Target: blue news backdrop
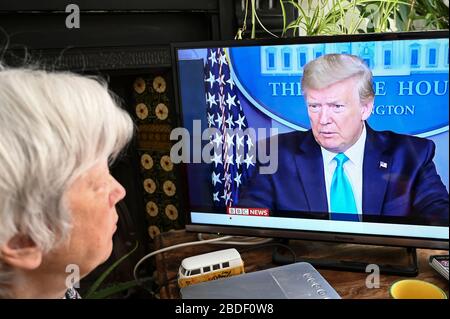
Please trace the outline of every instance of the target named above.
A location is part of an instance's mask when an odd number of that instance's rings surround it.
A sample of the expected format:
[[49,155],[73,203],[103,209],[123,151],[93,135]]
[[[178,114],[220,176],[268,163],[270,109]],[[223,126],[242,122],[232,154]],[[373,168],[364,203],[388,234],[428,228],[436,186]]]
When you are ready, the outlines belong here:
[[[213,114],[212,110],[221,100],[228,108],[237,107],[237,112],[244,116],[248,127],[263,128],[277,127],[280,134],[294,130],[306,130],[310,128],[307,110],[301,92],[300,82],[304,65],[309,61],[326,53],[346,53],[358,55],[368,64],[374,74],[375,103],[373,112],[368,121],[374,130],[391,130],[395,132],[429,138],[435,142],[436,148],[435,162],[437,170],[448,190],[449,186],[449,174],[448,170],[449,150],[448,114],[449,110],[448,74],[449,70],[449,39],[434,39],[430,40],[409,40],[285,45],[221,48],[185,49],[178,51],[179,82],[184,125],[191,133],[193,120],[202,120],[202,129],[209,127],[220,128],[219,114]],[[188,175],[190,190],[196,190],[190,194],[191,206],[209,206],[222,196],[224,201],[226,193],[213,194],[217,189],[218,178],[211,178],[211,164],[196,163],[188,165]],[[215,95],[214,89],[222,80],[229,95],[220,96],[219,90]],[[232,129],[240,117],[231,115]],[[225,171],[221,183],[227,176]]]

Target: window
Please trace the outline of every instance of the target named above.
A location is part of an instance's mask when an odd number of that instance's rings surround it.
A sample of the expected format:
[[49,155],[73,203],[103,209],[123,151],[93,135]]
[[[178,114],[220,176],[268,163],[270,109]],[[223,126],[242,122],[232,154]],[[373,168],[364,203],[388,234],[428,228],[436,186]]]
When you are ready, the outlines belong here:
[[306,52],[300,52],[299,55],[299,62],[298,60],[299,67],[303,67],[306,63]]
[[271,70],[272,69],[275,67],[275,54],[272,52],[270,52],[268,56],[268,61],[269,61],[268,66]]
[[211,271],[211,267],[209,266],[205,266],[207,267],[203,267],[203,273],[205,273]]
[[292,57],[291,50],[291,49],[285,47],[285,48],[282,49],[282,61],[283,69],[287,70],[292,68],[291,55]]
[[448,67],[449,64],[449,47],[450,46],[446,45],[445,53],[446,55],[445,62]]
[[430,48],[428,53],[428,65],[431,66],[436,66],[437,64],[437,49],[435,48]]
[[290,68],[290,53],[286,52],[284,52],[283,57],[284,67],[286,68]]
[[217,270],[220,269],[220,264],[217,264],[213,265],[213,270]]
[[196,275],[200,274],[200,269],[193,269],[190,274],[191,275]]
[[433,42],[435,41],[428,43],[426,49],[426,66],[429,67],[437,67],[440,63],[438,62],[443,60],[442,59],[439,55],[440,53],[440,43],[438,42]]
[[[359,47],[359,55],[369,68],[373,68],[374,62],[374,47],[369,44],[364,44]],[[384,53],[383,53],[379,59],[384,58]]]
[[267,48],[266,51],[266,69],[269,70],[274,70],[276,67],[276,52],[274,48]]
[[420,65],[420,47],[417,43],[410,46],[410,66],[413,68],[418,68]]
[[222,263],[222,268],[226,268],[230,266],[229,262],[226,262]]
[[323,44],[319,44],[314,47],[313,54],[314,58],[317,58],[323,55],[325,51],[325,45]]
[[411,66],[418,66],[418,49],[413,49],[411,52]]
[[341,53],[342,54],[347,54],[351,53],[351,47],[350,43],[342,43],[338,44],[338,46],[337,51]]
[[384,66],[386,67],[390,67],[392,63],[391,59],[391,55],[392,51],[388,49],[384,51]]

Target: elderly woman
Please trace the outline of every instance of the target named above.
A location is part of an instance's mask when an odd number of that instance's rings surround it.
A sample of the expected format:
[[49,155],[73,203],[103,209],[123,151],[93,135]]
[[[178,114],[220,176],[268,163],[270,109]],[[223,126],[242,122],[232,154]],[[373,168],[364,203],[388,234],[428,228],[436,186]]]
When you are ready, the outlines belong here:
[[73,296],[73,278],[68,277],[79,274],[80,279],[107,259],[112,250],[112,238],[118,218],[115,206],[125,195],[125,190],[110,174],[108,167],[131,138],[133,131],[132,121],[125,111],[120,108],[108,92],[105,84],[93,79],[63,72],[49,72],[26,69],[9,69],[0,66],[0,298],[61,298]]

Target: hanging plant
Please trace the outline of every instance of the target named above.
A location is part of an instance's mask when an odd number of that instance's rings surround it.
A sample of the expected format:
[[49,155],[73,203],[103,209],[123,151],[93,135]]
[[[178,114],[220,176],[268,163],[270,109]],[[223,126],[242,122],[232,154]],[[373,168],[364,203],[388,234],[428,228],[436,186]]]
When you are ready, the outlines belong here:
[[[241,39],[245,37],[247,29],[247,18],[251,16],[251,29],[250,38],[255,39],[257,27],[273,37],[279,37],[311,35],[324,35],[347,34],[379,32],[391,32],[417,30],[448,29],[448,1],[444,2],[440,0],[348,0],[344,1],[338,0],[279,0],[283,27],[281,34],[276,34],[268,29],[261,21],[256,8],[256,0],[246,0],[243,26],[237,30],[236,38]],[[296,18],[289,22],[286,14],[288,6],[294,7],[296,14]]]

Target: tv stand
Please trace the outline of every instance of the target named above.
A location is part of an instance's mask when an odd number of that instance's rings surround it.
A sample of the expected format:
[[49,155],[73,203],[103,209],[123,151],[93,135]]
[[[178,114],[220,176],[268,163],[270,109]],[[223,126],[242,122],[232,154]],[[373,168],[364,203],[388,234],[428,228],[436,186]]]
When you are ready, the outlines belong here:
[[[302,247],[299,251],[298,245],[294,250],[296,254],[295,262],[307,262],[319,269],[327,269],[357,272],[374,272],[373,268],[367,267],[372,264],[379,266],[380,274],[398,275],[400,276],[413,277],[417,276],[419,272],[416,249],[414,248],[390,247],[347,244],[329,244],[322,247],[316,243],[311,243],[315,248],[311,248],[306,241],[303,250],[307,249],[311,250],[302,254]],[[285,252],[285,249],[280,246],[275,246],[272,256],[272,262],[277,265],[288,264],[294,262],[292,253]],[[327,257],[327,252],[336,248],[336,246],[343,247],[342,251],[345,251],[348,246],[349,254],[338,259],[333,255],[332,259]],[[316,251],[315,253],[318,257],[307,258],[297,257],[300,255],[310,255],[312,249],[322,249],[326,251]],[[284,245],[289,245],[289,239],[278,239],[278,242]],[[383,253],[383,258],[379,258],[380,253]],[[378,249],[377,254],[371,254]],[[357,250],[361,251],[358,256]]]
[[[172,298],[180,298],[177,280],[177,274],[180,263],[184,258],[217,250],[234,247],[238,249],[244,262],[245,272],[249,273],[278,266],[272,260],[274,246],[267,244],[257,247],[205,244],[167,251],[156,255],[154,260],[157,272],[157,283],[160,287],[157,291],[161,299]],[[309,241],[291,240],[289,243],[299,257],[312,258],[318,258],[324,260],[353,260],[361,262],[369,262],[373,259],[376,264],[386,263],[400,265],[405,263],[405,257],[404,249],[388,247],[324,243]],[[409,277],[380,274],[379,279],[379,287],[371,288],[367,286],[368,273],[351,271],[338,271],[331,269],[319,269],[321,274],[333,287],[343,299],[383,299],[390,298],[389,289],[394,282]],[[448,250],[417,249],[417,261],[420,267],[417,279],[429,282],[439,287],[449,296],[449,282],[444,278],[428,264],[428,260],[431,255],[448,254]],[[181,243],[197,241],[197,233],[179,230],[162,233],[154,238],[154,249],[157,250]],[[285,254],[288,261],[292,263],[292,253],[280,249],[279,254]]]

